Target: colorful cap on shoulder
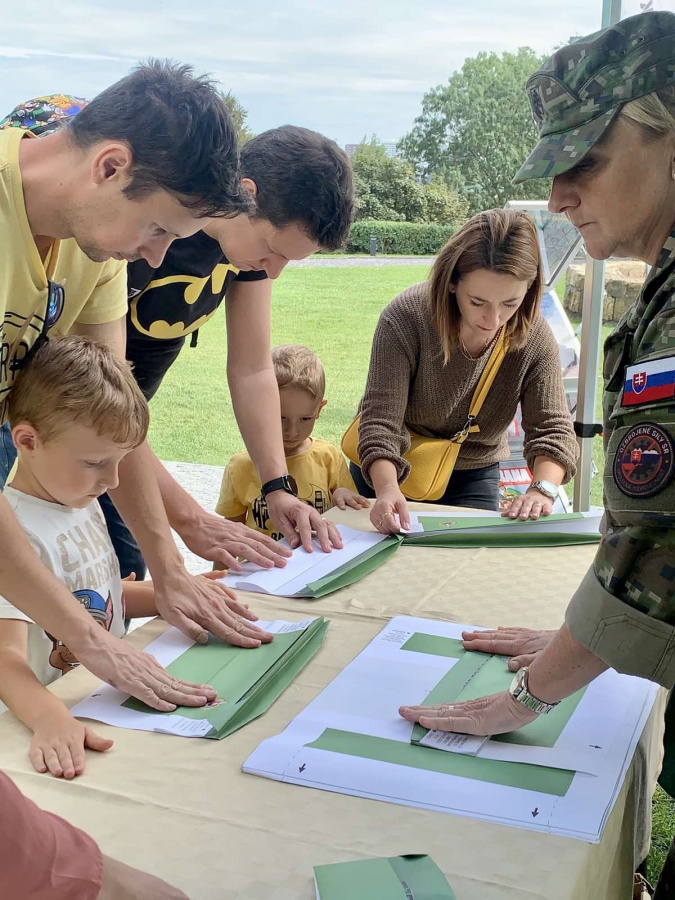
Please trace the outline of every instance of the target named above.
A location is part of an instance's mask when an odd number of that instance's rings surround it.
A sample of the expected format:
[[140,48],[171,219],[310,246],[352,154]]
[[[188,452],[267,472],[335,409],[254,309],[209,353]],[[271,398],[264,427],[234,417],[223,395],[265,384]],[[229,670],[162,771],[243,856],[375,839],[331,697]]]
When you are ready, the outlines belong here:
[[558,50],[528,81],[526,87],[534,119],[540,134],[540,141],[514,178],[514,183],[536,178],[552,177],[563,173],[576,165],[604,133],[625,103],[675,83],[675,14],[666,11],[644,13],[624,20],[611,27],[582,38]]
[[0,128],[9,127],[18,127],[29,131],[38,136],[50,134],[57,130],[62,125],[63,121],[77,114],[88,103],[86,99],[63,94],[55,94],[32,99],[18,105],[5,117],[0,120]]

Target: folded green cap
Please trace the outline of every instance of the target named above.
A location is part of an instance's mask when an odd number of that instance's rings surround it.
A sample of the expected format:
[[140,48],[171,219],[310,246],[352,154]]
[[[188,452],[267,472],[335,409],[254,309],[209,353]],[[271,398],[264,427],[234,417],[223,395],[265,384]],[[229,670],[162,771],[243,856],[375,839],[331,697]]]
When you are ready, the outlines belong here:
[[526,86],[535,122],[539,129],[540,141],[516,175],[514,183],[562,174],[577,164],[603,134],[625,103],[675,83],[675,14],[666,11],[645,13],[625,19],[613,26],[583,38],[558,50],[528,81]]

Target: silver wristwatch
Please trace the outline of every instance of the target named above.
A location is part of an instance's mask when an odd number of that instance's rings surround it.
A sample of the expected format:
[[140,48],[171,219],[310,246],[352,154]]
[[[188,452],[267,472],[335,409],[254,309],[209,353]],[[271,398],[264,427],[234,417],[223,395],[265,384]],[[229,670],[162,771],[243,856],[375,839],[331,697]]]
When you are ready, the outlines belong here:
[[549,499],[554,500],[557,498],[560,488],[550,481],[542,480],[533,480],[528,489],[535,489],[549,498]]
[[529,667],[522,667],[516,674],[510,686],[509,691],[514,700],[539,715],[548,713],[560,702],[552,703],[547,703],[540,700],[530,693],[528,689],[528,675]]

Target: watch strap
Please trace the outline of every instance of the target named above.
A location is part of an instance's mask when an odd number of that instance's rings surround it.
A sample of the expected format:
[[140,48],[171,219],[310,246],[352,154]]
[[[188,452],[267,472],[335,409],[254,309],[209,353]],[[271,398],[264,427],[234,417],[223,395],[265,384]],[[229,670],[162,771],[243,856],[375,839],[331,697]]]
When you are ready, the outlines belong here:
[[263,498],[275,491],[282,490],[294,496],[297,496],[297,484],[292,476],[286,474],[266,482],[262,486],[261,491]]
[[528,677],[529,667],[522,667],[516,674],[510,687],[509,692],[515,701],[519,703],[538,715],[546,714],[550,712],[557,706],[560,701],[553,703],[547,703],[540,700],[528,691]]
[[535,489],[553,501],[557,498],[559,490],[552,482],[547,482],[540,480],[533,480],[528,489]]

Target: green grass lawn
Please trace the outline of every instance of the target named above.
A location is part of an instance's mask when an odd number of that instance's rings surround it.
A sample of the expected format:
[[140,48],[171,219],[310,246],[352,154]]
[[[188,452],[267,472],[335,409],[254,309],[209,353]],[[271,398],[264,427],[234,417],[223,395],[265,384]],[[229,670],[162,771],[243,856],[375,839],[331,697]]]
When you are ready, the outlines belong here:
[[[378,268],[288,268],[275,285],[272,335],[274,344],[296,342],[306,344],[319,354],[326,369],[328,402],[314,432],[317,436],[337,443],[355,413],[365,383],[372,336],[380,311],[398,292],[426,278],[427,266],[397,266]],[[222,307],[200,334],[197,349],[186,347],[170,371],[152,404],[151,443],[160,459],[225,466],[232,454],[244,448],[231,409],[226,379],[226,344],[224,314]],[[655,795],[653,841],[649,864],[650,880],[655,880],[675,829],[675,804],[660,788]],[[599,473],[592,481],[592,503],[602,505],[602,440],[595,438],[594,457]],[[599,381],[596,416],[600,422],[602,385]],[[609,333],[611,327],[604,327],[603,337]]]
[[[326,369],[328,403],[321,416],[314,432],[317,436],[337,443],[356,411],[366,379],[372,336],[380,311],[397,293],[426,277],[427,266],[403,266],[376,268],[287,268],[274,288],[272,344],[296,342],[305,344],[318,353]],[[231,409],[226,380],[226,344],[224,314],[222,307],[200,334],[197,349],[186,347],[168,374],[152,405],[151,444],[161,459],[220,465],[225,465],[232,454],[244,448]]]

